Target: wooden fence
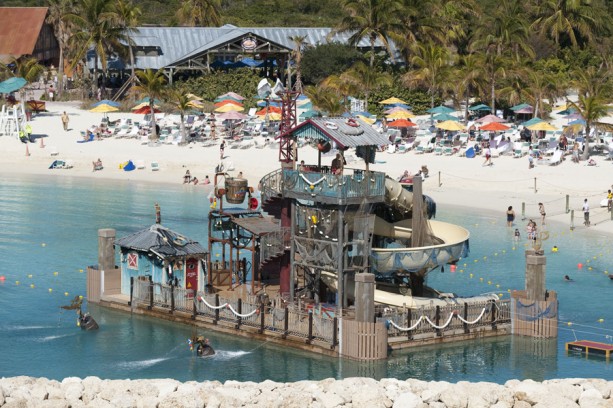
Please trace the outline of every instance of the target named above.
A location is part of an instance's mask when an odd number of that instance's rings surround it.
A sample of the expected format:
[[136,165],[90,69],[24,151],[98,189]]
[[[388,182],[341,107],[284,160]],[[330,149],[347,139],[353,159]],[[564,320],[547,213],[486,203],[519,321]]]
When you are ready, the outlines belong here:
[[512,306],[513,312],[512,333],[516,335],[536,337],[539,338],[554,338],[558,336],[558,301],[556,291],[550,291],[546,300],[542,301],[528,300],[525,291],[514,291],[512,294]]
[[364,361],[373,360],[378,360],[387,358],[387,331],[384,323],[380,323],[358,322],[358,321],[342,319],[342,325],[341,354],[345,357]]

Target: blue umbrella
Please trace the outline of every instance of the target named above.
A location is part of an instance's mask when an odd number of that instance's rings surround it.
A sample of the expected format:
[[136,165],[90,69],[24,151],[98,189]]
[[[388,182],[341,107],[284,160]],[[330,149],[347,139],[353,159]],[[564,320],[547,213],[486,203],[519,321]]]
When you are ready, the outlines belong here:
[[[151,98],[149,97],[145,97],[135,102],[135,105],[138,105],[144,103],[150,103]],[[161,101],[157,99],[154,99],[154,104],[156,105],[160,105],[161,103]]]
[[0,83],[0,93],[5,94],[9,94],[16,91],[20,89],[28,83],[24,78],[18,77],[12,77]]
[[586,121],[583,119],[577,119],[575,120],[570,122],[569,125],[586,125]]
[[255,67],[259,67],[263,64],[261,61],[257,61],[251,58],[247,57],[248,58],[243,58],[242,60],[235,63],[231,65],[233,68],[245,67],[249,67],[253,68]]
[[118,108],[122,105],[118,102],[104,99],[92,105],[92,107],[96,107],[100,105],[106,104],[114,107]]
[[452,109],[443,105],[439,105],[439,106],[432,108],[427,111],[427,113],[436,114],[448,114],[455,111]]
[[522,103],[517,105],[516,105],[510,108],[510,110],[515,111],[513,112],[520,110],[530,108],[532,108],[532,106],[526,103]]
[[468,108],[469,110],[474,111],[491,111],[491,108],[488,106],[484,104],[480,104]]
[[529,126],[539,123],[543,121],[541,118],[536,117],[522,123],[522,125],[526,127]]
[[457,117],[449,114],[447,113],[441,113],[432,117],[433,120],[444,121],[450,120],[455,121],[460,121],[460,118]]

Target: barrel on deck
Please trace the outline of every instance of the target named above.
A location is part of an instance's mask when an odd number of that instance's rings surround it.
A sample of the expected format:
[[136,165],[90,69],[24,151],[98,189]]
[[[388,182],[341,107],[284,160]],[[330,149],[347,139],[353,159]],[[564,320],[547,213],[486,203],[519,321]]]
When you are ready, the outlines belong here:
[[234,204],[239,204],[243,203],[248,189],[248,180],[243,178],[226,178],[225,182],[226,194],[226,198],[227,202]]

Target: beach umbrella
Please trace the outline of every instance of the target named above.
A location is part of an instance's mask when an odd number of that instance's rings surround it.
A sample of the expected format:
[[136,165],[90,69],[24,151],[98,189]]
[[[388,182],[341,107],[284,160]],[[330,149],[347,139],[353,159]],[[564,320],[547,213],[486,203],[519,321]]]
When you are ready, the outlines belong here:
[[224,112],[217,116],[217,118],[224,120],[240,120],[247,119],[248,115],[235,111],[230,111],[228,112]]
[[498,123],[505,122],[505,120],[497,116],[490,114],[487,115],[482,117],[476,120],[475,122],[481,123],[498,122]]
[[576,112],[576,109],[571,107],[568,107],[562,110],[557,112],[557,114],[562,115],[567,115],[572,114]]
[[580,118],[578,119],[576,119],[570,122],[569,125],[574,126],[572,125],[576,125],[585,126],[586,125],[586,121],[584,119]]
[[[151,109],[149,105],[145,105],[147,106],[143,106],[137,109],[132,110],[132,113],[137,114],[149,114],[151,113]],[[154,107],[154,113],[159,113],[162,112],[158,109]]]
[[580,113],[576,112],[563,116],[567,119],[572,120],[578,119],[582,119],[583,117]]
[[281,113],[271,112],[272,113],[268,114],[268,120],[271,121],[280,121],[282,117]]
[[537,123],[539,123],[543,121],[541,118],[536,117],[522,123],[523,126],[528,127]]
[[532,107],[531,106],[527,106],[529,107],[526,107],[519,109],[514,112],[517,114],[532,114],[534,111]]
[[395,112],[401,111],[402,112],[409,112],[410,114],[409,110],[405,109],[401,107],[392,107],[390,108],[385,110],[384,113],[387,114],[391,114]]
[[[145,97],[135,102],[137,105],[144,104],[149,104],[151,100],[151,98],[149,97]],[[154,105],[160,105],[161,103],[162,102],[158,99],[155,98],[153,99]]]
[[397,119],[408,119],[416,116],[407,111],[397,111],[393,113],[386,116],[386,118],[394,120]]
[[510,129],[510,127],[498,122],[489,122],[479,128],[482,130],[489,131],[505,131]]
[[404,128],[409,127],[416,126],[416,124],[406,119],[397,119],[387,124],[388,127],[393,127]]
[[[150,107],[150,106],[149,102],[143,102],[139,103],[133,107],[132,106],[132,110],[137,110],[144,107]],[[159,105],[155,103],[154,104],[154,108],[159,108]]]
[[441,113],[432,117],[432,120],[443,121],[449,121],[447,120],[456,121],[460,121],[460,118],[457,117],[453,115],[451,115],[447,113]]
[[240,102],[233,100],[224,100],[214,104],[215,107],[220,107],[227,104],[230,104],[238,106],[242,106],[244,105]]
[[232,104],[225,104],[221,106],[216,108],[215,111],[216,112],[220,112],[239,111],[243,111],[244,109],[244,107]]
[[427,113],[436,114],[448,114],[455,111],[454,110],[454,109],[447,107],[443,105],[439,105],[439,106],[432,108],[427,111]]
[[105,113],[117,111],[120,110],[116,107],[108,104],[100,104],[96,106],[89,110],[90,112],[101,113]]
[[491,108],[488,106],[484,104],[479,104],[468,108],[468,110],[475,111],[491,111]]
[[530,130],[537,131],[553,131],[558,130],[557,128],[546,122],[542,121],[540,122],[526,127]]
[[12,77],[0,83],[0,93],[9,94],[16,91],[20,89],[28,83],[24,78],[18,77]]
[[262,99],[258,101],[257,101],[256,105],[259,107],[263,107],[270,106],[280,107],[281,105],[281,103],[280,102],[270,101],[266,102],[268,101]]
[[304,119],[308,119],[313,117],[317,117],[321,116],[321,113],[317,111],[313,110],[309,110],[302,112],[299,116],[299,118]]
[[465,130],[465,126],[456,121],[451,120],[447,120],[449,121],[446,121],[435,124],[435,127],[440,129],[452,131],[458,131]]
[[375,123],[376,121],[376,117],[368,117],[361,115],[356,115],[356,118],[358,118],[365,122],[366,123],[371,125]]
[[302,106],[307,104],[311,104],[312,103],[310,99],[307,97],[303,95],[300,95],[305,97],[301,99],[299,96],[296,101],[296,106]]
[[510,108],[510,110],[514,111],[514,112],[518,113],[517,111],[527,108],[532,108],[532,106],[526,103],[523,103],[516,105]]
[[189,106],[198,109],[202,109],[204,108],[204,104],[199,100],[193,99],[195,100],[191,100],[186,104]]
[[271,107],[261,109],[254,114],[257,116],[265,116],[266,114],[275,113],[281,114],[281,108],[272,106],[269,106]]
[[186,94],[186,97],[191,100],[203,101],[205,99],[203,98],[191,93],[187,93],[189,94]]
[[379,103],[384,105],[401,104],[406,104],[408,103],[396,97],[392,97],[385,100],[379,102]]
[[102,105],[109,105],[117,108],[121,106],[122,105],[118,102],[110,100],[105,99],[103,100],[102,100],[93,104],[92,106],[95,107]]
[[215,99],[216,102],[228,99],[232,99],[238,101],[242,101],[246,99],[242,96],[236,93],[232,92],[228,92],[224,94],[219,96]]

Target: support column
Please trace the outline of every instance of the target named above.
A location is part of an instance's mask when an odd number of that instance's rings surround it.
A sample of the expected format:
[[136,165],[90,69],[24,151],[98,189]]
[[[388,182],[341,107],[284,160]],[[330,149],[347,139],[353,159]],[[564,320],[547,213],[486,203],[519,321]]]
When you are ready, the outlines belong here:
[[368,273],[357,273],[355,276],[355,321],[374,323],[375,310],[374,301],[375,281],[374,274]]
[[115,265],[115,252],[113,247],[116,235],[116,229],[98,229],[98,269],[101,271],[110,270],[114,269]]
[[343,223],[344,217],[344,207],[339,206],[337,220],[338,225],[337,232],[338,236],[337,243],[337,254],[336,252],[337,260],[337,308],[339,312],[338,314],[342,316],[342,309],[346,306],[344,302],[345,296],[345,286],[343,258],[343,248],[345,244]]
[[526,265],[525,288],[528,299],[533,300],[542,301],[546,300],[546,286],[545,282],[546,258],[543,250],[528,249],[525,253],[526,259]]

